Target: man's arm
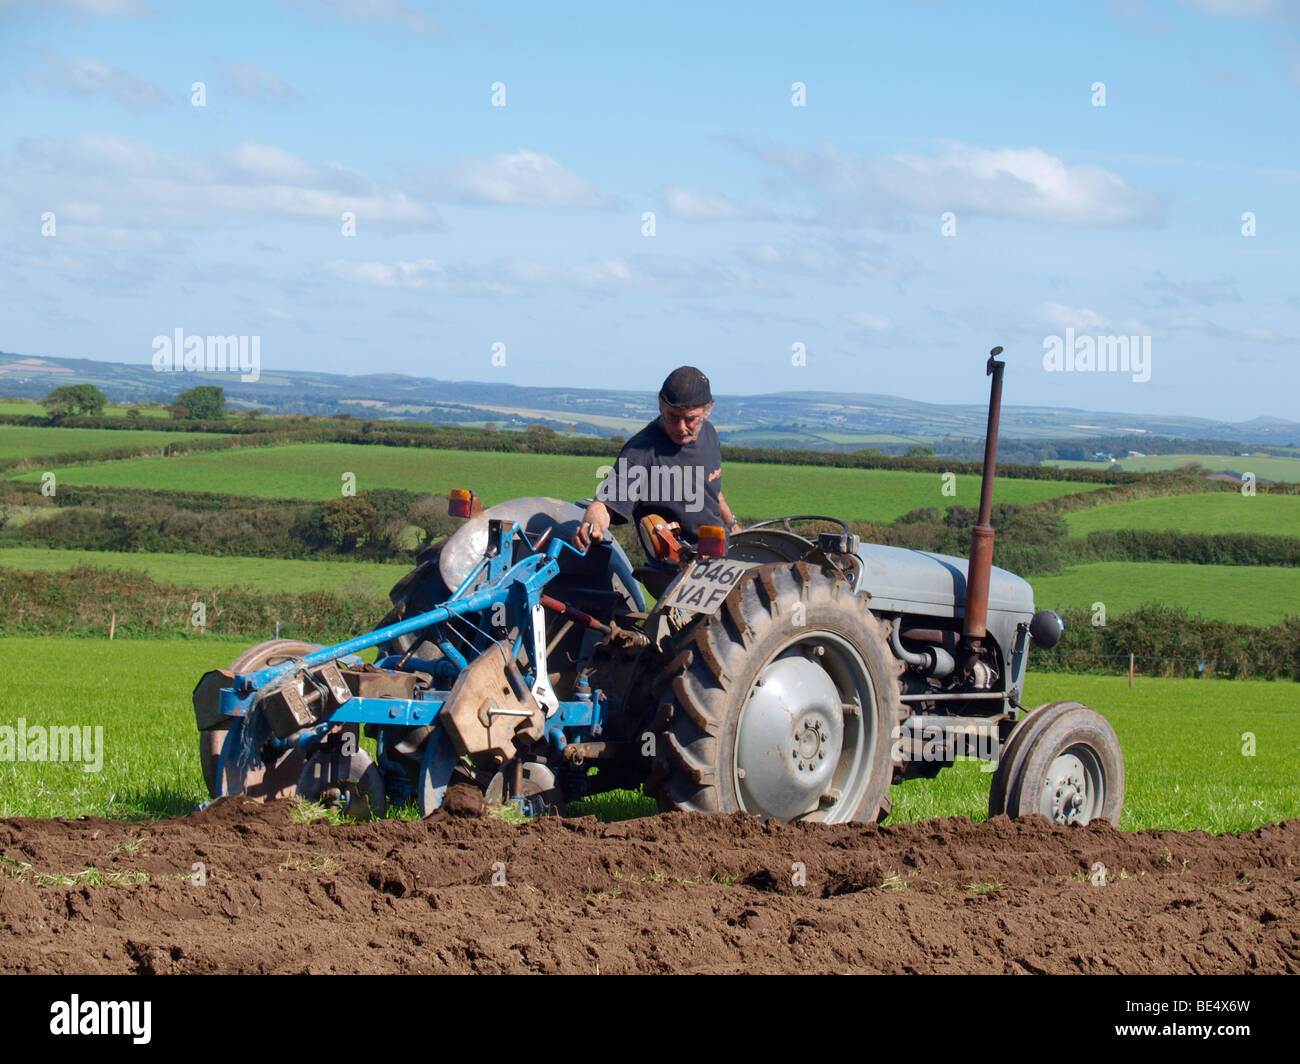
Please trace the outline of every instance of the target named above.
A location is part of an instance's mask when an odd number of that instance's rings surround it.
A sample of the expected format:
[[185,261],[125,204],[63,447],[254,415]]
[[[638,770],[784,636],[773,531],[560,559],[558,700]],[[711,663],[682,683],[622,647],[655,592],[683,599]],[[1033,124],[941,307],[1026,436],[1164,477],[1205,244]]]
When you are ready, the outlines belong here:
[[741,531],[741,528],[723,494],[719,491],[719,503],[721,516],[729,531],[733,533]]
[[610,525],[611,519],[610,512],[603,502],[596,500],[589,505],[578,528],[573,535],[572,542],[574,546],[583,551],[587,550],[593,540],[602,540]]

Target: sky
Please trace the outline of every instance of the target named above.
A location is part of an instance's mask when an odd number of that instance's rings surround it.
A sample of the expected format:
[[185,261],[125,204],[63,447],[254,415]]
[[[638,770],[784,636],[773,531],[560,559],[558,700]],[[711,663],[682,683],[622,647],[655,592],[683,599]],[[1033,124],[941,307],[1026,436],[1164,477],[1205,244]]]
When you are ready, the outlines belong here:
[[[872,392],[939,402],[986,402],[983,359],[994,344],[1006,349],[1005,403],[1240,420],[1296,416],[1300,366],[1300,0],[1152,0],[800,3],[420,3],[404,0],[274,0],[196,4],[141,0],[0,0],[0,351],[149,364],[159,335],[259,336],[262,368],[404,374],[451,380],[655,391],[673,366],[698,364],[724,396],[786,391]],[[1118,335],[1130,338],[1100,370],[1085,355]]]

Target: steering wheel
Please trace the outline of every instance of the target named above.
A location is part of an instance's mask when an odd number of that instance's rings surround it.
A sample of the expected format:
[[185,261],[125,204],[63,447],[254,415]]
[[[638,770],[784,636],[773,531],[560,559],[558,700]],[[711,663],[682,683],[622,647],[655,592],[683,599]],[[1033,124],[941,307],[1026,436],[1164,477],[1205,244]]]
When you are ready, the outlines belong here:
[[826,515],[797,515],[770,519],[754,523],[742,529],[742,533],[756,530],[778,524],[787,532],[796,535],[790,527],[791,522],[798,521],[824,521],[839,525],[847,536],[851,533],[851,528],[844,520]]

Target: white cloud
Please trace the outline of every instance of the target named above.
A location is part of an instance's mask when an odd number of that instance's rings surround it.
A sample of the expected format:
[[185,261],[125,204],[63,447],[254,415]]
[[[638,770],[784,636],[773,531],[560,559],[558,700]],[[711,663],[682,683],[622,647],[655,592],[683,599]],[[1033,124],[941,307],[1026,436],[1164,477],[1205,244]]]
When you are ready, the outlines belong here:
[[1116,335],[1152,335],[1163,331],[1137,319],[1112,319],[1090,308],[1073,307],[1053,302],[1049,302],[1040,305],[1031,315],[1036,326],[1062,332],[1069,327],[1079,334]]
[[1286,13],[1282,0],[1183,0],[1183,2],[1208,14],[1219,17],[1244,18],[1267,18],[1282,15]]
[[1169,320],[1168,329],[1196,333],[1220,342],[1286,345],[1294,345],[1296,339],[1279,333],[1274,330],[1255,325],[1237,329],[1222,326],[1217,323],[1198,316],[1184,316]]
[[327,171],[281,148],[253,141],[245,141],[225,153],[225,157],[234,169],[248,177],[295,185],[321,184],[327,181]]
[[73,141],[23,140],[0,163],[7,180],[0,184],[0,217],[18,218],[74,204],[80,217],[120,229],[219,228],[260,219],[287,220],[340,225],[343,211],[355,212],[359,229],[428,229],[439,225],[438,213],[399,189],[381,187],[372,180],[333,163],[315,164],[275,146],[249,141],[214,156],[167,155],[148,145],[114,136],[86,134]]
[[738,257],[749,264],[763,270],[818,278],[831,283],[845,283],[865,277],[897,282],[916,269],[916,262],[897,254],[887,245],[874,241],[834,239],[818,245],[809,241],[790,243],[757,242],[737,245],[735,250]]
[[512,259],[506,264],[505,273],[513,281],[526,286],[554,286],[599,292],[610,292],[645,286],[645,280],[623,259],[605,259],[580,264],[545,264],[525,259]]
[[164,91],[153,83],[136,77],[123,70],[89,58],[63,59],[49,48],[42,49],[42,56],[49,69],[40,75],[40,81],[49,91],[85,96],[101,94],[109,95],[121,105],[135,111],[153,110],[167,102]]
[[739,257],[753,265],[771,270],[835,280],[844,280],[855,270],[840,253],[820,248],[802,245],[783,245],[779,247],[767,242],[737,245],[736,251]]
[[427,35],[438,33],[442,27],[437,20],[415,6],[395,0],[290,0],[291,6],[314,13],[333,16],[359,25],[373,25]]
[[266,67],[249,63],[227,63],[221,68],[222,77],[231,93],[260,104],[280,104],[297,99],[297,93]]
[[335,279],[361,286],[442,294],[499,295],[524,295],[549,289],[563,289],[596,295],[639,294],[672,298],[712,296],[740,290],[769,297],[788,296],[786,291],[759,279],[747,271],[728,264],[695,261],[675,256],[638,255],[633,262],[622,258],[605,258],[584,262],[542,261],[521,256],[490,264],[449,269],[433,259],[391,262],[351,262],[339,259],[323,263],[324,272]]
[[659,197],[669,215],[685,220],[698,221],[733,220],[751,217],[751,213],[725,197],[690,192],[677,186],[666,186],[659,191]]
[[0,0],[0,10],[9,9],[15,10],[25,7],[40,10],[59,10],[72,15],[90,14],[105,17],[135,17],[155,14],[155,10],[142,0]]
[[497,295],[510,294],[509,286],[469,274],[450,272],[435,260],[399,261],[394,263],[368,262],[353,262],[338,259],[325,262],[321,267],[327,275],[345,283],[366,287],[444,295]]
[[1212,17],[1238,19],[1253,19],[1272,22],[1282,29],[1276,35],[1276,39],[1284,54],[1293,84],[1300,88],[1300,44],[1293,34],[1300,25],[1300,4],[1293,0],[1183,0],[1184,4],[1191,6]]
[[847,320],[865,329],[872,331],[885,331],[892,328],[892,321],[886,317],[865,312],[851,312],[844,315]]
[[831,144],[817,152],[775,145],[754,149],[759,158],[783,172],[789,182],[823,200],[835,216],[859,217],[884,205],[900,206],[933,214],[954,211],[1082,226],[1118,226],[1148,224],[1158,220],[1163,206],[1158,197],[1138,189],[1117,174],[1089,164],[1071,165],[1039,148],[985,148],[947,141],[935,158],[902,153],[889,157],[853,157],[842,154]]
[[500,154],[490,159],[463,158],[445,170],[435,182],[446,194],[465,201],[497,204],[602,208],[612,206],[612,202],[587,181],[561,165],[552,157],[521,148],[513,154]]
[[1157,272],[1156,279],[1144,283],[1147,289],[1162,296],[1162,303],[1166,305],[1175,305],[1186,302],[1190,302],[1202,305],[1211,305],[1222,302],[1239,302],[1241,297],[1235,285],[1229,281],[1213,282],[1176,282],[1168,280],[1161,274]]

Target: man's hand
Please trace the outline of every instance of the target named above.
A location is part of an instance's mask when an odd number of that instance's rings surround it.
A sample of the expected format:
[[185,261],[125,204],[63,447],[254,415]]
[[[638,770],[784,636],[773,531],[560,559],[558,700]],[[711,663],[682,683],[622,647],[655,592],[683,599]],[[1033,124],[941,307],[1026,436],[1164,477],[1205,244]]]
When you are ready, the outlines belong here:
[[594,501],[587,509],[579,526],[572,538],[573,545],[584,552],[588,549],[592,541],[602,540],[609,527],[611,518],[607,508],[601,501]]

